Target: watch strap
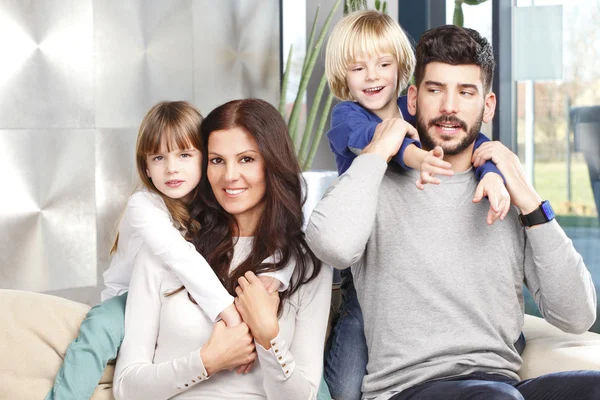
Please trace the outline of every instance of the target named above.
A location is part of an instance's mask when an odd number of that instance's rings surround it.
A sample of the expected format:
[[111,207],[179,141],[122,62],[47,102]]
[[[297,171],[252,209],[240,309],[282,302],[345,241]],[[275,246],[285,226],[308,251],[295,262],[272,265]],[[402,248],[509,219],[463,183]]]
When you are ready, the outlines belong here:
[[532,212],[526,215],[522,214],[519,215],[519,220],[522,226],[529,227],[545,223],[550,221],[555,218],[554,212],[548,200],[544,200],[539,206],[539,207]]

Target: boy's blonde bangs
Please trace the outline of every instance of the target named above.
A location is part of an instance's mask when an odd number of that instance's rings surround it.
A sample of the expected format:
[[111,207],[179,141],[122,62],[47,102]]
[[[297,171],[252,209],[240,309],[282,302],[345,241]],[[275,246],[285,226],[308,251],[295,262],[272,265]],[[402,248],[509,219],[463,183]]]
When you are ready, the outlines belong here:
[[377,11],[370,10],[368,11],[360,11],[350,14],[343,19],[334,27],[327,46],[325,67],[329,85],[334,95],[341,100],[354,100],[348,90],[346,80],[348,66],[360,58],[365,57],[376,56],[387,53],[395,57],[398,64],[398,93],[406,87],[414,69],[415,59],[412,47],[406,35],[400,26],[388,15]]

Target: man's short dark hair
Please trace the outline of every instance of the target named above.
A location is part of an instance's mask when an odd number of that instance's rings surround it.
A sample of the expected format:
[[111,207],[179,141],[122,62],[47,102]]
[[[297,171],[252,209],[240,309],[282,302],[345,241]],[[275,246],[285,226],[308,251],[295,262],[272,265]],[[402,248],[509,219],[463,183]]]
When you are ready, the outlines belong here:
[[475,30],[454,25],[444,25],[426,31],[418,42],[416,49],[416,58],[415,79],[418,88],[423,78],[425,68],[429,63],[438,62],[453,65],[478,65],[481,69],[483,86],[485,94],[490,91],[495,67],[495,61],[490,43]]

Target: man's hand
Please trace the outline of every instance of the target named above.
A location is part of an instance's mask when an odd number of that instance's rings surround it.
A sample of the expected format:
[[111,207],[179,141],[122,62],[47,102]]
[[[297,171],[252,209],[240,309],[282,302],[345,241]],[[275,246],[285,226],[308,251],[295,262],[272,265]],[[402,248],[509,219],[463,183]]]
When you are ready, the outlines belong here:
[[484,176],[479,183],[472,201],[475,203],[479,203],[483,197],[487,196],[490,204],[490,207],[488,211],[487,222],[490,226],[498,219],[503,220],[510,209],[511,200],[509,193],[504,184],[502,177],[495,173],[491,172],[484,175]]
[[407,133],[410,137],[418,137],[418,133],[414,127],[404,120],[399,118],[394,118],[392,119],[387,119],[378,124],[371,142],[363,150],[360,154],[370,153],[379,154],[387,163],[398,152]]
[[425,184],[429,183],[434,184],[440,184],[440,179],[435,177],[437,175],[452,176],[454,173],[449,162],[443,160],[444,155],[443,150],[440,146],[436,146],[434,149],[426,153],[420,165],[420,177],[415,183],[418,189],[423,190]]
[[513,153],[501,143],[497,141],[484,142],[473,154],[472,161],[474,167],[478,167],[484,164],[488,160],[492,160],[505,178],[506,184],[506,188],[510,195],[512,203],[520,209],[523,214],[528,214],[538,208],[541,202],[541,198],[529,182],[527,182],[522,166],[517,156]]

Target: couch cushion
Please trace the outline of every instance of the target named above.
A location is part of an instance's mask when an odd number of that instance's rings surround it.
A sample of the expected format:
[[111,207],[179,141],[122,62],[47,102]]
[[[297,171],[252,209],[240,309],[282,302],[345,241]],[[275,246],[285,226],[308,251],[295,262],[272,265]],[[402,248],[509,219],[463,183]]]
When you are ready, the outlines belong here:
[[521,379],[527,379],[550,373],[577,370],[600,370],[600,335],[589,332],[578,335],[566,333],[551,325],[543,319],[535,316],[525,315],[524,333],[526,338],[526,345],[523,355],[523,365],[519,373]]
[[[2,321],[0,330],[0,399],[22,400],[43,399],[52,387],[55,377],[62,363],[65,351],[72,340],[77,336],[80,324],[89,310],[89,306],[59,297],[30,292],[10,290],[0,290],[0,317]],[[92,399],[97,400],[113,400],[111,384],[114,368],[109,365]]]

